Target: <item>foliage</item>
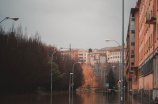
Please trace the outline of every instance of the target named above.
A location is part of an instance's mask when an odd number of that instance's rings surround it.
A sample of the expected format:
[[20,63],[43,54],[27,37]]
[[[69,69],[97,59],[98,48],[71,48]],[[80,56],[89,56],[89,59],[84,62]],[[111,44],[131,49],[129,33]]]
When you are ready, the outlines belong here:
[[[1,63],[0,68],[0,82],[1,84],[0,89],[0,93],[21,92],[34,91],[39,87],[47,88],[47,90],[50,90],[50,84],[51,78],[50,74],[51,70],[50,58],[52,57],[52,53],[56,50],[56,47],[47,45],[41,42],[41,37],[40,37],[37,32],[35,35],[28,38],[27,33],[23,34],[22,27],[19,26],[17,29],[12,28],[12,31],[10,31],[6,32],[1,26],[0,29],[0,63]],[[68,90],[69,75],[72,70],[72,66],[75,61],[67,58],[68,56],[64,57],[60,55],[60,52],[56,52],[54,55],[53,60],[53,83],[53,90]],[[82,69],[80,65],[75,65],[75,69],[76,75],[74,78],[75,84],[74,88],[76,88],[81,85],[81,83],[83,79]]]
[[98,85],[96,79],[97,81],[96,75],[93,68],[89,65],[85,64],[82,65],[84,79],[82,83],[82,86],[85,87],[89,88],[92,87],[96,87]]
[[53,63],[52,75],[53,81],[59,79],[63,78],[64,74],[65,73],[61,73],[58,68],[58,65],[55,63]]
[[114,74],[112,70],[113,69],[110,69],[107,76],[106,81],[106,83],[109,83],[109,88],[112,89],[113,89],[113,86],[116,86],[116,79]]

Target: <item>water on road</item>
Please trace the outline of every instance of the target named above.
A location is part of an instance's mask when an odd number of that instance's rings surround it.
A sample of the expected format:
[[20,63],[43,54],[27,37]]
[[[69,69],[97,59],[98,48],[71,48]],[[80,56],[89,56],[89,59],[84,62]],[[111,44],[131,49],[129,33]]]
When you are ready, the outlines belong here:
[[[118,94],[108,95],[102,93],[88,92],[74,92],[73,94],[71,93],[72,94],[67,93],[53,94],[52,99],[52,104],[119,104]],[[1,96],[0,99],[0,104],[50,104],[50,94],[26,94],[24,95],[15,95]],[[139,97],[132,97],[131,95],[127,94],[125,95],[124,104],[149,104],[149,101],[147,99]]]

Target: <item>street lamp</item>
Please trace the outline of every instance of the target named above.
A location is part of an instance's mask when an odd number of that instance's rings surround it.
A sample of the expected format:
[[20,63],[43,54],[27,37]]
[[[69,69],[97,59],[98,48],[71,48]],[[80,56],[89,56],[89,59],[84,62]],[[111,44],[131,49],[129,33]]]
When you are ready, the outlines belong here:
[[[121,45],[115,40],[109,39],[105,39],[106,42],[113,41],[115,41],[118,45],[119,46]],[[121,77],[121,67],[119,63],[119,81]],[[121,55],[121,48],[120,50],[120,57]],[[121,56],[120,58],[120,63],[121,61]],[[119,89],[120,91],[120,86]]]
[[109,39],[105,39],[106,42],[113,41],[115,41],[120,47],[120,44],[115,40]]
[[[52,104],[52,75],[53,63],[53,55],[58,51],[56,50],[55,50],[52,55],[51,60],[51,104]],[[59,50],[62,49],[61,47]]]
[[69,92],[70,92],[72,84],[71,83],[71,79],[72,77],[70,76],[74,74],[72,73],[70,73],[69,80]]
[[83,63],[81,62],[76,62],[73,64],[72,71],[73,75],[72,76],[72,90],[73,92],[73,87],[74,83],[73,83],[74,71],[74,65],[78,63]]
[[[123,67],[124,67],[124,58],[123,55],[124,55],[124,43],[122,44],[122,79],[123,79]],[[122,87],[123,83],[121,84],[121,86],[119,85],[119,93],[121,89],[121,103],[123,103],[122,99],[123,99],[123,87]],[[112,40],[112,39],[105,39],[106,42],[109,42],[109,41],[115,41],[118,44],[118,46],[121,46],[119,43],[119,42],[116,41],[116,40]],[[121,65],[119,64],[119,81],[121,79]],[[121,49],[120,49],[120,63],[121,63]],[[124,1],[123,2],[124,3]],[[122,81],[122,80],[121,80]],[[121,87],[121,88],[120,88]],[[120,95],[120,94],[119,94]],[[119,100],[120,100],[120,99]]]
[[20,18],[13,18],[7,17],[0,22],[1,24],[4,20],[8,19],[11,19],[15,21],[16,21]]

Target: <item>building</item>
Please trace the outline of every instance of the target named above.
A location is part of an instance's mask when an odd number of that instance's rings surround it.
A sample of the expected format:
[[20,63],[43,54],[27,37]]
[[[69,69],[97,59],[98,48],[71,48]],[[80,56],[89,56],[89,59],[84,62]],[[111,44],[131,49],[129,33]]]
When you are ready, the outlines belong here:
[[[138,72],[138,51],[139,53],[138,48],[138,24],[139,8],[137,7],[135,8],[131,8],[130,16],[129,19],[129,23],[128,28],[126,41],[127,47],[126,55],[125,55],[127,63],[125,64],[124,73],[125,71],[124,75],[126,76],[127,83],[128,81],[128,86],[126,88],[127,92],[128,91],[132,89],[138,89],[138,74],[135,72]],[[132,76],[133,74],[133,78],[132,80]],[[133,84],[133,88],[132,86]]]
[[[131,87],[131,81],[129,86],[128,84],[129,89],[132,88],[133,94],[138,94],[149,99],[150,100],[155,100],[158,96],[158,90],[157,92],[158,86],[158,18],[158,0],[138,0],[136,7],[131,9],[129,25],[127,34],[127,38],[126,40],[128,45],[127,46],[127,50],[126,57],[127,55],[126,73],[127,77],[128,75],[128,81],[129,79],[133,82]],[[134,38],[135,45],[133,47],[131,44],[133,36],[134,36],[135,40]],[[130,19],[134,19],[135,17],[135,22]],[[134,57],[132,60],[132,55],[134,55]],[[132,51],[134,48],[134,54],[133,51]]]
[[[89,50],[87,49],[81,49],[80,48],[78,57],[80,62],[87,63],[87,55],[89,52]],[[97,52],[96,48],[94,51],[93,49],[93,52]]]
[[[100,50],[97,51],[101,52],[105,52],[107,55],[107,62],[110,63],[119,63],[117,62],[121,63],[121,60],[122,56],[121,58],[122,54],[122,46],[117,46],[119,47],[107,47],[103,48]],[[124,46],[124,60],[125,58],[126,46]],[[126,61],[123,62],[126,63]]]
[[[79,59],[78,60],[79,50],[77,49],[71,49],[71,54],[70,51],[69,50],[65,50],[61,51],[60,52],[63,57],[64,59],[64,57],[68,57],[74,60],[78,61]],[[71,58],[70,56],[71,55]]]

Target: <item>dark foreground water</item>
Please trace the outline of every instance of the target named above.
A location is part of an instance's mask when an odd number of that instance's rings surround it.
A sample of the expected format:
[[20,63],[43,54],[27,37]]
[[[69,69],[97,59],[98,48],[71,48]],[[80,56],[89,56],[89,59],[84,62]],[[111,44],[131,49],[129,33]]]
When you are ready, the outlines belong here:
[[[53,94],[52,99],[52,104],[119,104],[118,100],[118,94],[108,95],[108,96],[102,93],[88,92],[74,92],[73,94],[69,95],[69,93],[55,94]],[[50,104],[50,94],[26,94],[24,95],[13,95],[1,96],[0,99],[0,104]],[[132,97],[131,95],[127,94],[125,95],[124,104],[149,104],[149,101],[145,99],[141,99],[140,97]]]

